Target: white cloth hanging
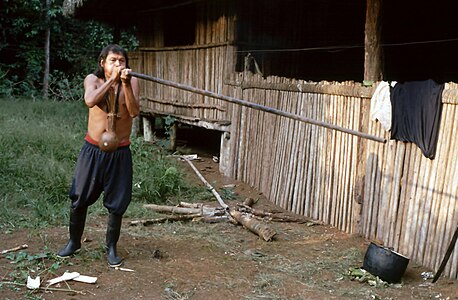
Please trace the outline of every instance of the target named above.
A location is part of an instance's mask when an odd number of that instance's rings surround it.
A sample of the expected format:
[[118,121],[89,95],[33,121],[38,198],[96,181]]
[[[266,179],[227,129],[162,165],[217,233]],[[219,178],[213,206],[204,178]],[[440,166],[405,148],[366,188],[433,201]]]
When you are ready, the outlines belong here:
[[[392,114],[392,110],[390,96],[390,83],[385,81],[381,81],[377,87],[371,99],[370,116],[373,121],[378,120],[383,128],[388,132],[391,128]],[[396,83],[394,80],[391,84],[392,88]]]

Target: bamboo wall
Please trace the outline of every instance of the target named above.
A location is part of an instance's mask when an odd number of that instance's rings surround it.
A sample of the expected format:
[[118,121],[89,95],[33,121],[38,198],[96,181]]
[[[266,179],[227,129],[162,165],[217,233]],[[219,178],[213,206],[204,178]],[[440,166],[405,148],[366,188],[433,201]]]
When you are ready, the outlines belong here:
[[[431,161],[423,156],[416,145],[393,141],[383,144],[287,118],[149,82],[141,81],[142,110],[162,114],[216,122],[230,121],[230,138],[221,150],[220,169],[224,174],[247,183],[261,191],[274,203],[286,209],[332,225],[350,233],[358,233],[371,240],[377,240],[420,263],[437,270],[458,221],[458,204],[457,198],[458,176],[456,151],[458,136],[455,121],[456,95],[444,105],[439,142],[436,159]],[[389,138],[389,134],[383,131],[378,123],[368,120],[369,100],[373,89],[362,89],[352,82],[307,84],[307,82],[277,77],[262,78],[245,73],[233,73],[235,61],[235,17],[225,13],[225,6],[197,4],[196,44],[187,46],[164,47],[160,29],[161,11],[152,20],[155,35],[144,37],[139,51],[133,54],[132,69],[142,73],[242,99],[354,130]],[[444,273],[457,279],[458,252],[457,245]],[[316,90],[304,92],[302,86],[313,86]],[[457,85],[452,83],[449,88],[456,91]],[[276,88],[263,88],[262,85]],[[248,83],[257,83],[250,87]]]
[[[332,225],[350,233],[359,233],[368,239],[380,241],[418,263],[437,270],[458,222],[458,203],[457,199],[458,175],[456,148],[458,141],[456,117],[456,99],[443,99],[444,105],[437,154],[434,160],[426,159],[415,144],[391,141],[385,144],[367,140],[363,144],[358,137],[240,106],[232,106],[230,167],[225,171],[227,175],[246,182],[261,191],[275,204],[292,211]],[[307,93],[256,88],[242,89],[237,87],[233,95],[242,99],[355,130],[364,129],[363,116],[370,113],[360,109],[371,100],[365,97]],[[305,82],[275,77],[264,79],[252,76],[243,80],[279,85],[299,86]],[[444,273],[457,279],[458,250],[457,245]],[[377,122],[368,121],[368,133],[389,139],[389,133],[385,132]],[[362,202],[356,197],[359,184],[357,174],[363,172],[363,189]],[[349,86],[349,91],[354,83],[332,83],[332,86]],[[456,84],[450,84],[449,89],[457,89]],[[324,82],[319,85],[331,85]]]
[[[233,68],[235,47],[231,44],[235,37],[235,16],[230,14],[231,9],[226,0],[217,2],[197,2],[195,32],[195,41],[194,45],[167,47],[163,46],[164,38],[160,31],[161,25],[160,20],[169,17],[166,12],[160,11],[153,15],[147,14],[145,23],[152,28],[143,28],[143,32],[154,32],[155,34],[142,37],[141,44],[142,46],[136,54],[141,57],[141,65],[137,65],[137,70],[142,73],[191,86],[223,94],[224,84],[224,74],[230,72]],[[171,89],[164,86],[149,82],[141,82],[141,92],[144,108],[154,112],[160,112],[165,115],[179,116],[183,118],[211,121],[227,121],[229,117],[227,111],[227,104],[220,100],[176,89]]]
[[[226,54],[231,52],[232,46],[226,45],[199,49],[189,49],[162,51],[156,51],[146,50],[142,51],[143,57],[143,69],[139,72],[168,80],[219,93],[223,93],[223,80],[215,80],[223,78],[223,73],[225,69]],[[166,115],[179,116],[211,121],[222,120],[228,120],[227,109],[227,104],[223,101],[184,91],[149,82],[142,82],[141,87],[141,93],[144,107],[152,110],[161,112]]]

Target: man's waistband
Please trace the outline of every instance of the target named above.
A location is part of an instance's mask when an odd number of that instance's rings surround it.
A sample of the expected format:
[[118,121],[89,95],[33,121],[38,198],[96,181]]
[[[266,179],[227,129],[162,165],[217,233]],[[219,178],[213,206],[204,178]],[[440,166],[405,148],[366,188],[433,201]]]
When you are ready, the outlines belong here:
[[[91,138],[88,133],[87,133],[84,139],[84,140],[93,145],[98,147],[98,142]],[[131,142],[129,141],[131,140],[125,140],[127,141],[123,141],[117,146],[120,147],[129,146]]]

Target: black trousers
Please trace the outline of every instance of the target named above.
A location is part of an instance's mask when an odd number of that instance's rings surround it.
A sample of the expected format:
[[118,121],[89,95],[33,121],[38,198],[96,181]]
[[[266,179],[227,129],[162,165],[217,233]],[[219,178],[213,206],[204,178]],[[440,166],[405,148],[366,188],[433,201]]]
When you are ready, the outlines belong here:
[[103,191],[104,195],[103,203],[110,213],[118,215],[123,215],[127,209],[130,203],[132,194],[132,176],[133,172],[131,152],[129,146],[125,146],[118,148],[115,152],[107,153],[101,150],[96,146],[86,141],[81,150],[78,158],[69,196],[72,202],[72,209],[87,207],[95,203]]

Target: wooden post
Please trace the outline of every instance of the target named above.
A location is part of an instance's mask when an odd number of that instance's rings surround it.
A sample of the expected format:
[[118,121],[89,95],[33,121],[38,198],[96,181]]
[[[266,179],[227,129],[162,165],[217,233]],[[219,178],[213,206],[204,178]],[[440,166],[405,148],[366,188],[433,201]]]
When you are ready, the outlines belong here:
[[365,59],[364,80],[376,82],[377,81],[382,80],[383,76],[382,71],[382,59],[381,61],[382,51],[380,43],[381,35],[381,22],[382,4],[383,0],[367,0],[365,31]]
[[148,142],[154,141],[153,140],[153,128],[151,120],[147,117],[143,117],[143,128],[144,140]]
[[170,137],[169,150],[173,152],[177,151],[176,150],[176,145],[177,127],[177,122],[173,122],[170,127]]
[[224,174],[228,174],[229,169],[230,165],[230,149],[231,151],[230,144],[230,136],[231,138],[230,132],[223,132],[221,135],[220,153],[219,162],[219,171],[223,173]]
[[[375,82],[382,80],[382,71],[380,38],[381,34],[381,8],[383,0],[367,0],[366,9],[365,38],[365,55],[364,80]],[[362,210],[362,206],[364,202],[364,184],[366,179],[365,175],[366,171],[367,154],[368,140],[359,137],[357,146],[358,148],[358,159],[356,168],[357,172],[356,177],[356,184],[354,192],[353,215],[354,220],[351,231],[354,233],[358,232],[362,234],[362,230],[360,222]],[[367,99],[361,98],[360,107],[360,118],[358,131],[368,132],[369,126],[369,119],[370,103]]]
[[134,137],[139,137],[141,133],[141,117],[139,116],[135,118],[134,118],[132,122],[131,135],[131,137],[136,138]]

